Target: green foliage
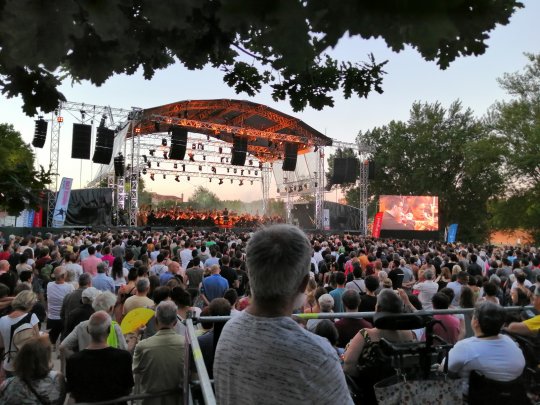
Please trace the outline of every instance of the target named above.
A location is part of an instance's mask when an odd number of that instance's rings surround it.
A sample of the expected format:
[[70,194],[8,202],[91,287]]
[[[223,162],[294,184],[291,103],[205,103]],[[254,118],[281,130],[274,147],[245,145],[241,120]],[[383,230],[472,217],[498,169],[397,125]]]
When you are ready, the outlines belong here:
[[514,98],[508,101],[495,103],[490,112],[487,121],[505,149],[503,171],[507,179],[504,197],[491,206],[494,227],[501,229],[514,229],[518,227],[531,231],[535,235],[536,241],[540,241],[540,105],[540,54],[526,54],[529,61],[522,72],[506,74],[499,80],[500,85]]
[[198,186],[195,190],[192,196],[188,200],[189,204],[193,207],[201,210],[216,209],[220,207],[220,201],[216,194],[202,186]]
[[485,52],[487,35],[497,24],[506,25],[516,9],[523,5],[516,0],[441,0],[426,2],[412,0],[386,2],[346,0],[337,1],[237,0],[135,1],[118,0],[77,2],[70,0],[56,0],[52,3],[27,0],[8,0],[0,2],[0,88],[6,97],[21,96],[24,102],[24,111],[29,115],[35,114],[37,107],[47,112],[53,110],[64,97],[58,90],[62,79],[68,77],[75,81],[88,80],[99,86],[114,74],[134,74],[140,67],[148,80],[158,70],[179,62],[189,69],[200,69],[208,65],[223,70],[225,82],[237,91],[252,95],[258,93],[264,84],[271,88],[275,100],[288,99],[296,112],[308,106],[318,109],[333,105],[333,92],[340,89],[346,98],[356,95],[363,98],[373,91],[382,92],[383,62],[376,62],[371,55],[366,62],[338,61],[327,54],[343,37],[382,38],[392,50],[398,52],[409,46],[417,50],[425,60],[435,61],[443,70],[459,56],[478,55]]
[[374,159],[376,163],[376,179],[370,182],[370,193],[377,201],[379,195],[387,194],[408,195],[430,195],[439,196],[439,222],[441,230],[450,223],[460,223],[460,239],[470,241],[483,241],[487,236],[487,222],[488,218],[487,205],[488,200],[499,192],[503,180],[498,169],[502,160],[502,151],[500,145],[482,122],[474,118],[471,109],[464,110],[459,102],[453,102],[447,110],[438,103],[432,104],[414,103],[411,109],[408,122],[392,121],[386,126],[375,128],[364,133],[359,133],[358,142],[375,147]]
[[0,173],[3,173],[0,177],[0,210],[5,210],[11,215],[18,215],[24,208],[37,208],[39,204],[39,191],[44,191],[46,186],[51,183],[51,175],[50,170],[46,172],[42,166],[38,172],[34,168],[34,155],[29,145],[24,143],[20,133],[14,130],[13,126],[8,124],[0,124]]
[[139,178],[138,189],[138,206],[140,207],[147,206],[151,205],[152,201],[152,197],[151,193],[146,190],[146,187],[144,179],[141,175]]
[[327,165],[328,169],[326,173],[326,184],[335,187],[339,187],[345,193],[352,188],[356,184],[352,183],[348,183],[340,185],[332,185],[332,178],[334,173],[334,158],[356,158],[358,159],[356,154],[354,150],[350,148],[346,148],[344,149],[340,149],[333,153],[328,156]]

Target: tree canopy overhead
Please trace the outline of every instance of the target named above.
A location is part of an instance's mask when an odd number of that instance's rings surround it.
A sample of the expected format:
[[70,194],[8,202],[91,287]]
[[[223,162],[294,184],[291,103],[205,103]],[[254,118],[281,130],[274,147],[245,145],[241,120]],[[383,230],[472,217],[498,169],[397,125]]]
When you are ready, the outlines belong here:
[[64,97],[57,89],[63,79],[88,80],[99,86],[114,74],[133,74],[141,67],[147,80],[157,71],[178,62],[190,69],[200,69],[207,65],[223,70],[225,83],[239,92],[253,96],[265,85],[270,86],[274,100],[288,100],[296,112],[308,106],[318,109],[333,105],[332,92],[339,90],[347,98],[353,95],[365,97],[373,91],[382,92],[383,62],[377,62],[372,55],[362,62],[356,60],[364,55],[351,55],[351,61],[338,61],[327,54],[343,37],[382,38],[393,51],[399,52],[407,45],[417,50],[424,59],[436,62],[443,69],[459,56],[478,55],[485,52],[488,33],[498,24],[506,25],[514,11],[523,6],[518,0],[441,0],[425,2],[414,0],[363,1],[351,0],[258,0],[160,0],[110,0],[88,1],[56,0],[52,2],[25,0],[5,0],[0,2],[0,89],[6,97],[21,96],[24,102],[24,111],[32,116],[38,107],[45,112],[52,111]]

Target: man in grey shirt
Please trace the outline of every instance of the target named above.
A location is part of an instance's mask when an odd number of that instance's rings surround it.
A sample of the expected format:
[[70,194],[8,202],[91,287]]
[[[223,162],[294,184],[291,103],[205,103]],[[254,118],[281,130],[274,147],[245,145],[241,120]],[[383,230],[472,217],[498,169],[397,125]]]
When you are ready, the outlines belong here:
[[353,404],[336,352],[327,340],[303,329],[291,318],[292,311],[302,305],[305,291],[309,278],[311,247],[309,240],[298,228],[288,225],[275,225],[261,230],[253,235],[247,246],[246,264],[249,270],[252,299],[250,306],[240,314],[226,323],[217,346],[214,365],[215,390],[217,402],[224,405],[231,404]]

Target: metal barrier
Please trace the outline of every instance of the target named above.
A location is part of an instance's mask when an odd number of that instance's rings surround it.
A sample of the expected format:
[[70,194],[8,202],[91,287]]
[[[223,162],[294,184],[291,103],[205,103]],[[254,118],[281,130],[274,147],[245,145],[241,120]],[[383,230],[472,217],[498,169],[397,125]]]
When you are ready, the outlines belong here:
[[[201,389],[205,405],[216,405],[216,400],[209,375],[205,365],[194,327],[194,323],[203,321],[208,323],[225,322],[232,318],[229,316],[208,316],[197,318],[189,318],[182,322],[186,325],[186,352],[184,370],[184,384],[182,388],[156,393],[148,393],[131,395],[113,400],[93,403],[85,403],[79,405],[111,405],[121,402],[131,402],[147,398],[154,398],[183,392],[184,398],[184,405],[193,405],[193,399],[191,388],[196,386]],[[377,312],[347,312],[345,313],[305,313],[293,314],[293,317],[306,320],[313,319],[358,318],[372,318]],[[458,309],[452,309],[424,311],[424,310],[408,313],[395,314],[397,316],[427,316],[447,314],[469,314],[473,312],[475,308],[462,308]],[[191,362],[190,351],[194,362],[199,380],[195,381],[190,379],[191,371]],[[533,308],[532,306],[514,307],[502,307],[506,312],[515,312]]]

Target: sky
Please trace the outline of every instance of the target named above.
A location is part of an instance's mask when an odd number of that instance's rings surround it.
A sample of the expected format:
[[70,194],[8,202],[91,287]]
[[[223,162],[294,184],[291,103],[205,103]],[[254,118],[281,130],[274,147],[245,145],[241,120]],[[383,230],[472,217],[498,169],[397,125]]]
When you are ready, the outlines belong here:
[[[146,81],[140,72],[131,76],[121,75],[112,77],[99,88],[88,83],[74,84],[67,79],[60,88],[68,101],[130,109],[134,107],[147,108],[184,100],[232,98],[248,100],[266,105],[298,118],[333,139],[353,143],[359,131],[366,131],[394,120],[408,120],[410,106],[416,101],[433,103],[439,101],[444,107],[459,99],[465,107],[470,107],[477,116],[482,116],[494,102],[508,97],[496,82],[505,73],[521,70],[527,62],[524,52],[540,53],[540,0],[525,0],[525,8],[516,11],[507,26],[499,26],[491,32],[486,53],[477,57],[462,57],[453,62],[447,70],[440,70],[435,62],[426,62],[414,49],[408,48],[398,54],[390,51],[382,40],[343,39],[331,53],[336,58],[353,61],[367,60],[368,53],[373,53],[377,61],[389,60],[384,69],[383,94],[372,93],[365,100],[354,96],[346,100],[339,92],[334,94],[336,106],[319,111],[309,108],[297,113],[293,112],[287,101],[274,102],[267,88],[254,97],[236,93],[222,82],[222,72],[209,68],[198,71],[190,71],[178,64],[156,73],[152,80]],[[65,120],[61,133],[59,169],[60,177],[74,177],[74,188],[84,187],[98,170],[98,166],[90,162],[71,159],[71,127],[75,120],[64,114]],[[22,111],[22,101],[18,98],[7,99],[0,95],[0,122],[10,123],[22,134],[25,142],[32,143],[35,117],[27,117]],[[189,182],[175,182],[173,178],[163,180],[157,175],[155,183],[146,178],[147,189],[163,194],[189,197],[198,184],[209,186],[208,179],[193,179]],[[238,199],[249,201],[260,199],[262,194],[259,182],[252,186],[247,183],[242,187],[226,185],[210,188],[222,199]],[[49,133],[44,149],[35,149],[38,164],[49,165]],[[331,201],[335,198],[332,193],[326,197]],[[271,197],[276,188],[271,187]]]

